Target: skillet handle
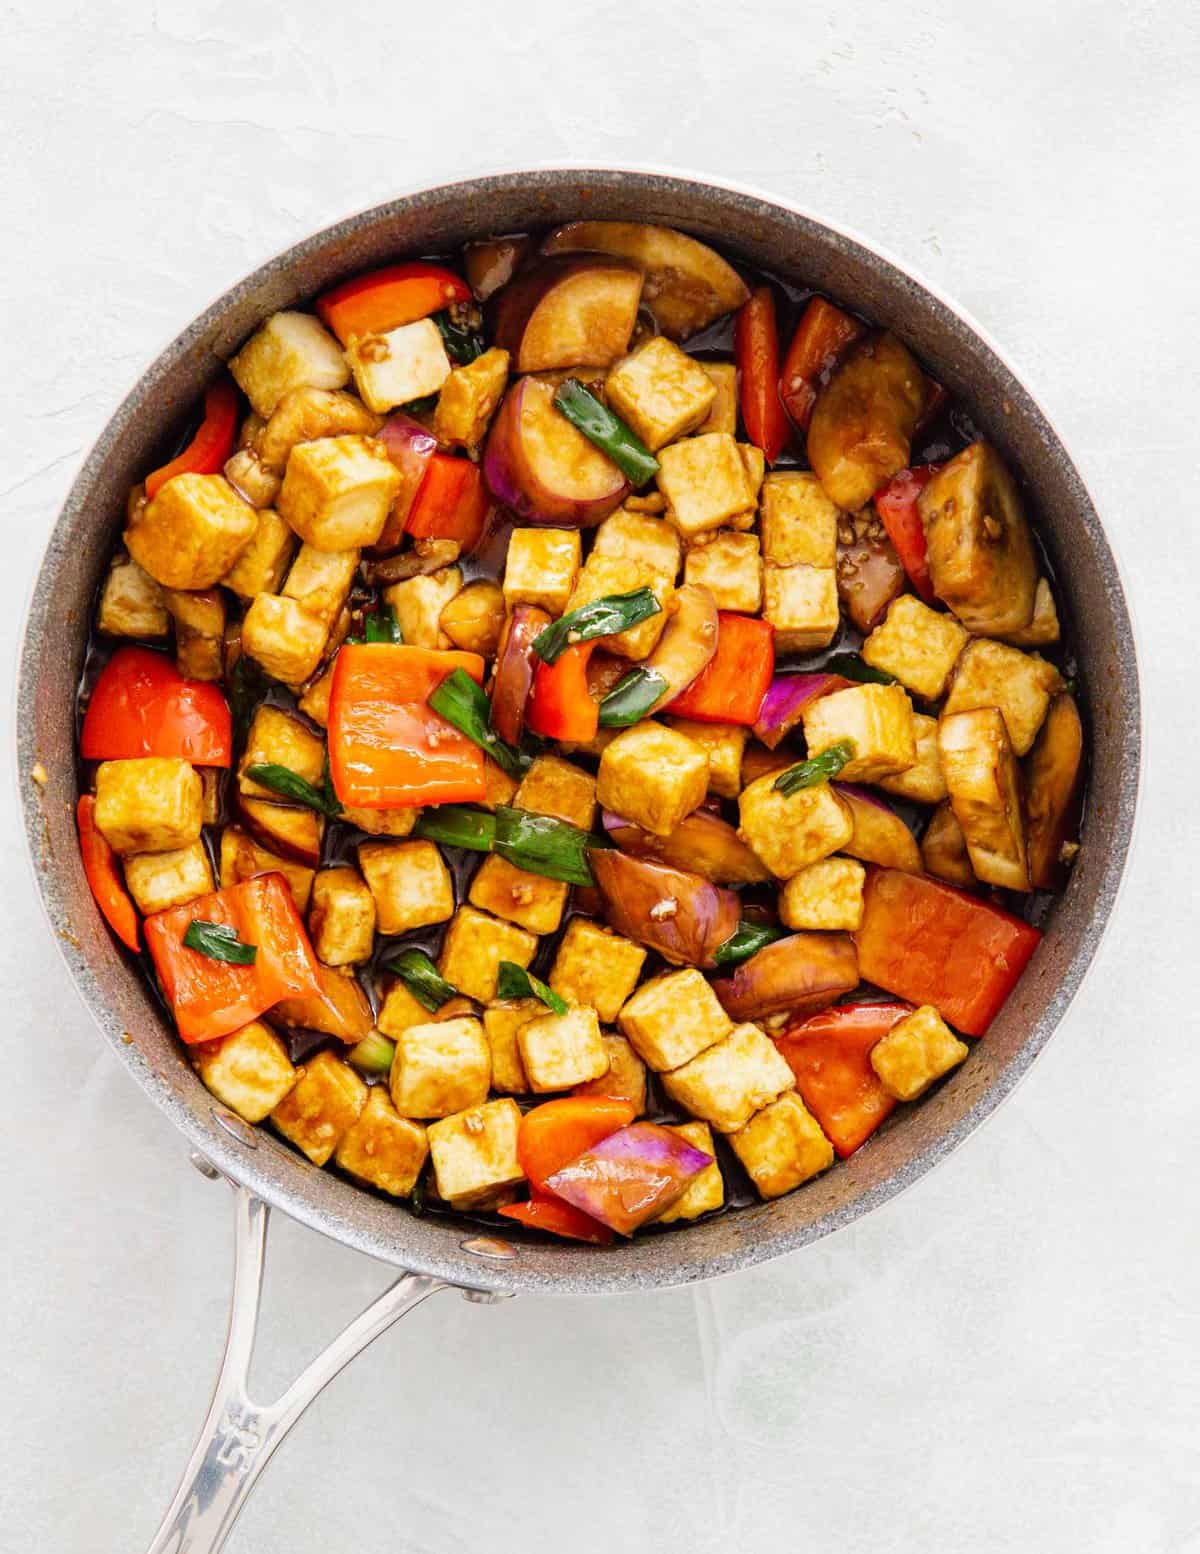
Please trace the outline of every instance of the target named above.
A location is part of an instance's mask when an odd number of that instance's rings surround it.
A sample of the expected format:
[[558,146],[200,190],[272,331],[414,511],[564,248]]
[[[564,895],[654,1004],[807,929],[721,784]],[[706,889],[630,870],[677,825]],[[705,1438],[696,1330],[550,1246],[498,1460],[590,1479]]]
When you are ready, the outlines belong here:
[[[318,1354],[273,1404],[253,1403],[246,1389],[257,1329],[269,1211],[267,1204],[242,1187],[231,1183],[235,1196],[235,1249],[233,1291],[224,1353],[208,1413],[173,1500],[147,1554],[218,1554],[254,1485],[276,1449],[310,1403],[337,1374],[379,1335],[436,1291],[457,1288],[434,1278],[404,1273]],[[205,1174],[217,1174],[204,1162]]]

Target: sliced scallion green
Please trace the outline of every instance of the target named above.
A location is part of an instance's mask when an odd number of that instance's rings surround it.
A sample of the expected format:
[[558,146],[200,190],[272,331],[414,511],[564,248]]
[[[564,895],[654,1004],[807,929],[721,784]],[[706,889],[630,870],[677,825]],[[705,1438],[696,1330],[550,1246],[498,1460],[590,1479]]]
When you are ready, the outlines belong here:
[[570,647],[587,640],[616,634],[660,612],[662,607],[650,587],[643,587],[624,594],[607,596],[594,600],[566,613],[536,636],[531,645],[542,662],[552,664]]
[[848,763],[854,758],[855,748],[853,741],[846,739],[835,742],[817,755],[787,769],[778,776],[774,784],[774,788],[788,797],[801,790],[827,782],[837,777]]
[[725,967],[739,964],[767,945],[785,936],[786,929],[742,920],[733,934],[716,949],[713,958],[716,966]]
[[499,737],[490,726],[491,706],[486,693],[463,669],[456,669],[437,686],[427,703],[444,718],[486,752],[510,776],[519,776],[529,763],[523,753]]
[[388,605],[378,610],[373,611],[364,617],[364,641],[369,644],[374,643],[384,643],[397,644],[402,643],[403,638],[394,606]]
[[558,387],[554,396],[554,405],[583,435],[610,458],[635,487],[642,487],[659,472],[659,462],[630,428],[582,383],[573,378],[567,378]]
[[389,1074],[395,1052],[395,1043],[377,1031],[372,1031],[346,1052],[347,1060],[360,1071],[374,1076],[385,1077]]
[[253,965],[256,959],[257,946],[242,942],[233,927],[198,919],[192,919],[184,935],[183,942],[185,946],[214,960],[235,965]]
[[631,726],[650,713],[662,698],[668,687],[665,677],[644,667],[638,667],[626,674],[599,704],[599,723],[601,727],[621,728]]
[[495,811],[496,831],[494,851],[515,866],[544,877],[579,885],[591,885],[595,883],[587,857],[588,848],[605,845],[604,839],[553,817],[499,805]]
[[556,1015],[565,1015],[568,1011],[568,1004],[545,983],[514,962],[503,960],[498,965],[497,996],[501,999],[515,999],[535,997]]
[[482,332],[468,324],[456,321],[448,310],[435,314],[433,320],[441,335],[447,355],[459,365],[469,364],[482,354],[486,348]]
[[413,828],[413,836],[443,845],[483,852],[490,851],[495,841],[496,825],[494,816],[488,811],[468,805],[445,804],[424,809]]
[[821,666],[821,672],[841,675],[846,678],[860,683],[891,684],[897,683],[895,677],[886,671],[874,667],[868,664],[857,654],[847,652],[835,654]]
[[318,788],[290,769],[279,764],[267,763],[250,765],[244,775],[283,797],[330,817],[338,817],[344,808],[334,793],[327,771],[324,777],[322,787]]
[[430,1012],[436,1012],[447,1002],[458,995],[458,991],[440,975],[429,956],[424,951],[414,948],[403,949],[394,959],[384,963],[384,969],[398,975],[414,998]]

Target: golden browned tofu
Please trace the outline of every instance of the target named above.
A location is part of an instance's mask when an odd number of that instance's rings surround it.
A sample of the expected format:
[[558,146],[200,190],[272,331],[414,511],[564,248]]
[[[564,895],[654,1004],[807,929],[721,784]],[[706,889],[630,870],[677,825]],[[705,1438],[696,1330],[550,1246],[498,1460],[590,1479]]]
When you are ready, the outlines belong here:
[[619,1012],[619,1026],[643,1061],[656,1072],[677,1069],[727,1036],[734,1027],[707,980],[692,967],[654,977],[639,987]]
[[810,865],[788,880],[779,898],[779,913],[784,925],[796,930],[854,931],[861,926],[864,910],[865,867],[859,862],[847,857],[829,857]]
[[599,1095],[628,1101],[635,1107],[635,1117],[645,1113],[647,1101],[647,1068],[626,1037],[606,1033],[601,1038],[609,1063],[607,1071],[598,1077],[574,1088],[573,1093]]
[[[645,514],[662,515],[666,509],[666,500],[660,491],[656,490],[638,494],[632,494],[626,498],[622,510],[629,514]],[[599,534],[599,528],[595,533]]]
[[239,800],[240,815],[249,829],[264,846],[284,852],[312,865],[319,863],[325,828],[325,818],[308,808],[244,797]]
[[357,1072],[330,1051],[321,1051],[299,1069],[297,1083],[270,1114],[275,1128],[317,1166],[325,1165],[341,1140],[360,1114],[366,1102],[367,1086]]
[[169,852],[188,847],[199,839],[203,821],[203,795],[200,777],[188,762],[174,757],[145,757],[102,762],[96,772],[95,824],[115,852],[121,855]]
[[737,446],[748,485],[751,500],[748,508],[731,521],[733,527],[752,527],[756,519],[759,500],[766,473],[766,462],[764,453],[754,444],[747,442],[738,442]]
[[755,505],[757,488],[733,437],[725,433],[710,433],[691,437],[661,450],[657,483],[668,503],[667,518],[685,539],[716,528]]
[[833,1147],[794,1089],[759,1112],[730,1137],[730,1143],[761,1196],[768,1199],[787,1193],[828,1168],[834,1161]]
[[970,642],[960,656],[943,709],[944,715],[993,706],[1002,713],[1015,754],[1023,757],[1032,746],[1053,697],[1062,687],[1062,678],[1056,667],[1035,654],[1027,654],[1005,644],[980,638]]
[[697,363],[713,385],[716,392],[713,402],[704,421],[696,430],[698,435],[709,433],[724,433],[732,436],[736,433],[738,412],[737,369],[733,362],[712,362],[702,361]]
[[493,812],[497,806],[509,805],[515,793],[517,786],[516,780],[507,773],[489,756],[485,756],[484,767],[485,795],[480,802],[483,807]]
[[777,772],[768,772],[745,787],[739,799],[739,835],[777,878],[786,879],[839,850],[853,835],[853,820],[848,806],[826,782],[786,795],[775,787]]
[[463,576],[460,567],[451,566],[426,575],[419,575],[384,588],[384,601],[394,607],[403,640],[408,645],[433,649],[447,649],[452,641],[441,625],[442,612],[462,592]]
[[518,868],[496,853],[485,858],[473,877],[468,894],[470,903],[540,936],[556,932],[560,924],[569,893],[570,885]]
[[170,478],[130,522],[122,537],[131,556],[157,583],[172,589],[199,590],[211,588],[223,577],[252,539],[257,527],[256,511],[245,502],[222,476],[186,473]]
[[394,1041],[407,1030],[415,1026],[472,1015],[475,1007],[464,997],[451,998],[434,1013],[416,999],[401,979],[396,978],[387,989],[375,1024],[381,1033]]
[[717,1132],[732,1133],[742,1127],[754,1113],[794,1086],[792,1070],[769,1037],[755,1024],[746,1023],[734,1027],[727,1036],[680,1067],[662,1076],[662,1084],[669,1097],[698,1119],[709,1123]]
[[615,1020],[622,1006],[632,993],[646,958],[646,952],[642,947],[587,918],[576,916],[571,919],[560,941],[548,981],[551,989],[570,1003],[585,1004],[595,1008],[601,1020],[607,1023]]
[[1043,577],[1038,581],[1035,593],[1033,616],[1027,626],[1004,633],[1005,640],[1017,647],[1033,647],[1055,643],[1060,639],[1060,625],[1052,589],[1047,579]]
[[480,1020],[469,1016],[448,1020],[429,1020],[426,1024],[410,1026],[396,1037],[396,1050],[389,1076],[390,1095],[400,1117],[436,1118],[449,1116],[487,1100],[491,1077],[490,1050]]
[[809,757],[815,756],[839,741],[848,740],[853,744],[854,758],[841,770],[844,781],[872,782],[916,764],[916,746],[911,702],[900,685],[863,684],[839,691],[810,703],[802,716]]
[[386,333],[352,338],[345,354],[361,398],[372,411],[382,413],[438,392],[449,378],[452,370],[440,332],[432,319],[426,318],[396,328]]
[[641,563],[657,574],[675,580],[678,574],[681,560],[681,541],[675,530],[662,518],[633,507],[633,498],[601,523],[596,530],[591,554]]
[[765,561],[780,567],[788,567],[800,564],[822,569],[833,569],[836,563],[839,510],[826,494],[816,476],[806,472],[781,472],[769,474],[763,481],[761,496],[761,523],[762,553]]
[[690,1181],[682,1196],[665,1212],[655,1217],[655,1223],[664,1224],[696,1219],[704,1214],[723,1207],[725,1199],[723,1176],[716,1159],[712,1131],[706,1123],[695,1121],[669,1127],[669,1131],[678,1135],[696,1148],[706,1152],[714,1157],[712,1162]]
[[568,606],[581,567],[581,539],[578,529],[516,528],[511,535],[505,563],[503,594],[509,608],[521,603],[539,606],[555,617],[562,615]]
[[123,862],[126,886],[138,909],[145,916],[192,900],[213,890],[214,886],[210,862],[202,841],[198,840],[187,846],[171,851],[128,856]]
[[170,623],[160,586],[136,561],[126,555],[118,555],[111,563],[102,588],[97,614],[97,630],[107,635],[146,640],[159,640],[167,635]]
[[482,442],[506,386],[510,360],[508,351],[493,347],[468,364],[453,368],[442,384],[433,420],[433,432],[442,446],[474,449]]
[[1019,891],[1030,890],[1029,869],[1022,814],[1021,777],[1001,712],[993,706],[966,712],[944,714],[939,725],[939,752],[951,807],[961,828],[974,875],[985,883]]
[[259,1123],[279,1106],[299,1078],[279,1037],[265,1023],[254,1021],[222,1039],[193,1046],[188,1050],[193,1066],[207,1089],[225,1106],[249,1123]]
[[381,418],[369,410],[353,394],[305,385],[291,390],[281,398],[266,424],[256,438],[255,449],[263,465],[282,474],[293,448],[300,443],[338,435],[373,435],[381,428]]
[[340,818],[347,824],[354,826],[368,834],[402,838],[410,835],[422,811],[415,807],[387,810],[376,810],[344,805]]
[[495,1000],[499,963],[503,960],[511,961],[523,968],[529,967],[537,948],[537,939],[533,934],[513,924],[501,921],[469,905],[463,905],[454,915],[446,932],[438,962],[438,970],[447,981],[467,996],[485,1004]]
[[320,960],[330,966],[356,965],[368,961],[372,953],[376,920],[376,908],[373,894],[356,870],[347,866],[336,866],[320,870],[314,879],[308,918],[308,926],[313,949]]
[[258,511],[256,531],[250,541],[221,580],[222,584],[243,599],[253,599],[258,593],[277,593],[287,573],[296,547],[296,537],[291,529],[272,507]]
[[967,852],[965,840],[948,800],[939,804],[931,818],[921,841],[922,862],[927,872],[950,883],[969,888],[976,883]]
[[605,395],[608,405],[622,418],[652,453],[697,428],[706,418],[716,398],[716,387],[699,364],[663,336],[652,337],[611,369],[605,381]]
[[280,708],[264,703],[256,709],[247,735],[245,751],[238,768],[239,791],[246,796],[277,800],[280,795],[245,776],[251,765],[281,765],[315,786],[321,784],[325,749],[324,742],[313,734],[301,721]]
[[757,534],[718,530],[709,540],[704,536],[687,552],[684,577],[686,583],[707,587],[712,593],[719,610],[756,614],[761,607],[763,570],[759,549],[759,540]]
[[495,655],[505,622],[505,607],[502,589],[493,580],[481,578],[470,583],[444,605],[440,617],[440,628],[454,647],[490,658]]
[[656,646],[668,619],[668,610],[675,593],[675,581],[641,562],[592,553],[580,572],[568,603],[568,610],[573,611],[597,599],[628,593],[643,588],[649,588],[658,602],[659,610],[633,626],[603,639],[605,651],[633,660],[641,660],[648,656]]
[[339,551],[319,550],[306,543],[301,546],[289,571],[282,592],[285,597],[294,599],[328,628],[332,627],[346,604],[359,563],[359,551],[355,548]]
[[221,680],[223,671],[223,648],[226,616],[224,596],[216,589],[194,592],[162,589],[163,602],[174,622],[176,666],[185,678],[209,681]]
[[912,693],[930,701],[940,700],[957,659],[969,640],[969,634],[952,615],[931,609],[914,596],[906,594],[895,599],[889,607],[885,620],[868,635],[862,647],[862,657],[869,664],[890,674]]
[[820,568],[802,564],[784,567],[768,564],[763,571],[763,617],[774,627],[776,651],[782,653],[804,652],[829,645],[838,631],[840,619],[836,572],[833,568]]
[[600,761],[597,779],[597,797],[602,806],[657,835],[668,836],[682,819],[705,801],[708,785],[709,763],[705,752],[684,734],[649,719],[624,730],[606,747]]
[[532,1089],[524,1067],[517,1039],[518,1032],[523,1025],[545,1013],[545,1006],[536,997],[493,1003],[483,1013],[483,1023],[491,1057],[492,1089],[509,1094],[527,1094]]
[[259,510],[272,509],[281,484],[281,475],[263,465],[255,448],[251,446],[244,446],[233,453],[225,463],[222,472],[233,488],[249,505]]
[[871,1051],[871,1064],[885,1089],[897,1100],[910,1101],[919,1097],[938,1079],[963,1062],[970,1049],[948,1028],[934,1006],[925,1005],[899,1020]]
[[426,1131],[420,1123],[399,1116],[384,1086],[372,1086],[362,1112],[343,1137],[334,1154],[335,1163],[354,1178],[390,1195],[398,1197],[408,1196],[415,1185],[429,1152]]
[[450,873],[436,844],[423,840],[401,842],[373,841],[360,843],[357,850],[359,865],[376,903],[378,932],[384,935],[402,934],[413,929],[446,921],[454,912],[454,890]]
[[590,830],[595,817],[596,795],[596,780],[591,774],[556,755],[549,754],[537,757],[526,772],[513,797],[513,807],[554,817],[584,830]]
[[260,663],[269,676],[290,685],[298,685],[309,679],[320,665],[329,635],[328,627],[296,601],[282,596],[262,593],[252,600],[242,621],[242,648],[247,655]]
[[285,878],[298,911],[304,913],[308,908],[315,870],[272,852],[238,827],[228,825],[222,833],[220,852],[220,884],[225,888],[263,873],[277,872]]
[[278,510],[300,538],[321,551],[344,551],[376,544],[403,479],[381,443],[372,438],[346,434],[299,445],[291,453],[277,502]]
[[522,1113],[514,1101],[507,1098],[486,1103],[429,1125],[428,1135],[437,1191],[453,1208],[480,1208],[502,1200],[508,1191],[525,1180],[517,1155],[517,1138]]
[[560,1091],[596,1078],[607,1072],[610,1060],[602,1042],[598,1018],[595,1010],[588,1006],[576,1006],[563,1015],[546,1012],[520,1025],[516,1037],[521,1059],[532,1090],[537,1093]]
[[700,723],[667,715],[664,720],[668,726],[691,740],[703,750],[708,760],[708,785],[710,791],[726,798],[737,798],[742,788],[741,775],[742,761],[749,730],[743,726],[720,723]]
[[285,394],[294,389],[306,386],[338,390],[348,382],[350,374],[338,343],[312,315],[286,310],[272,315],[229,362],[229,370],[259,416],[269,418]]
[[914,712],[912,717],[917,757],[915,764],[903,771],[878,778],[877,785],[890,793],[922,803],[938,804],[946,797],[946,784],[942,771],[938,747],[938,719]]

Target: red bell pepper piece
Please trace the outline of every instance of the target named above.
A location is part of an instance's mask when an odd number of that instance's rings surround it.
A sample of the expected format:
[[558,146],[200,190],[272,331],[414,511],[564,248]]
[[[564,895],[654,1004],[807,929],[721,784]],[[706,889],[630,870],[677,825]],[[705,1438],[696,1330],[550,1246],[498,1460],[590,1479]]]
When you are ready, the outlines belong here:
[[913,1003],[934,1005],[948,1023],[970,1036],[982,1036],[1014,987],[1042,937],[1040,931],[1011,914],[951,885],[896,869],[870,868],[867,874],[863,922],[854,935],[861,978]]
[[587,1095],[563,1097],[534,1107],[522,1117],[518,1135],[517,1150],[519,1162],[533,1189],[544,1192],[546,1180],[605,1138],[627,1126],[635,1119],[635,1109],[632,1103],[611,1098]]
[[839,1158],[845,1158],[859,1148],[897,1104],[884,1088],[869,1061],[871,1049],[912,1006],[895,1002],[861,1002],[834,1006],[787,1028],[775,1042],[795,1074],[798,1091],[834,1146]]
[[566,649],[553,665],[537,661],[525,718],[525,725],[536,734],[572,743],[586,743],[595,737],[599,726],[599,706],[589,693],[588,663],[596,646],[595,640],[576,644]]
[[94,823],[95,796],[84,795],[79,799],[77,807],[77,822],[83,866],[90,889],[108,925],[129,949],[137,952],[140,948],[137,911],[125,888],[115,852]]
[[719,612],[719,626],[716,652],[703,671],[670,705],[670,712],[702,722],[725,722],[745,726],[754,725],[772,680],[774,669],[773,625],[761,619],[729,612]]
[[145,480],[146,499],[152,499],[169,478],[186,473],[211,474],[221,472],[233,451],[237,428],[239,399],[233,380],[222,377],[206,390],[204,419],[188,446],[170,462],[150,473]]
[[452,671],[461,668],[481,685],[484,671],[484,659],[471,652],[434,650],[399,644],[348,644],[337,653],[330,694],[328,744],[331,776],[336,795],[343,804],[374,809],[482,800],[486,793],[483,751],[427,705],[429,696]]
[[80,743],[81,754],[88,760],[128,759],[150,756],[179,757],[201,766],[229,767],[232,757],[232,722],[229,706],[219,688],[213,684],[184,678],[166,655],[139,646],[120,648],[101,672],[91,694],[83,722]]
[[866,332],[866,325],[821,297],[813,297],[806,306],[786,355],[779,383],[779,397],[796,426],[803,431],[807,429],[823,375],[830,370],[846,347]]
[[570,1239],[598,1245],[610,1245],[614,1239],[614,1231],[565,1201],[534,1189],[529,1200],[502,1206],[497,1210],[499,1214],[531,1227]]
[[[182,1039],[188,1044],[216,1039],[241,1028],[285,998],[320,994],[319,968],[284,876],[268,873],[149,916],[145,923],[147,946]],[[183,944],[183,937],[194,920],[225,925],[235,930],[240,941],[258,949],[252,965],[238,965],[216,960]]]
[[413,500],[404,529],[413,538],[443,538],[457,540],[465,554],[478,544],[488,512],[489,501],[479,466],[464,458],[435,453],[430,460],[424,476]]
[[876,511],[914,588],[928,602],[934,599],[934,591],[928,566],[926,540],[917,505],[920,494],[941,466],[929,465],[910,468],[901,471],[876,493],[873,500]]
[[418,261],[387,267],[360,275],[323,293],[316,301],[317,314],[345,346],[352,337],[384,333],[443,310],[452,304],[471,301],[472,293],[464,280],[445,267]]
[[769,465],[773,465],[789,439],[790,425],[779,396],[779,350],[774,295],[767,285],[754,290],[735,317],[735,353],[738,370],[741,413],[750,441],[761,449]]
[[393,502],[384,527],[375,546],[370,548],[373,554],[386,554],[401,547],[409,515],[430,463],[437,451],[437,441],[430,430],[405,412],[396,412],[387,419],[377,435],[393,464],[401,474],[401,486]]

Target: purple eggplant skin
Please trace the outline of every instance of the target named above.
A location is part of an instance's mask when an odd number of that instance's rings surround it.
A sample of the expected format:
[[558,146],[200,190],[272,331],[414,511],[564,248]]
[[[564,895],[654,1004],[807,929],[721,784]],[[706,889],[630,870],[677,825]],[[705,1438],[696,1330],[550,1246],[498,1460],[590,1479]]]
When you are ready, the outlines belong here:
[[775,749],[800,720],[805,709],[816,699],[851,686],[852,682],[840,675],[820,672],[780,674],[774,677],[765,695],[752,731],[755,737],[770,749]]
[[716,885],[694,873],[625,854],[617,849],[591,848],[587,856],[605,904],[605,916],[611,928],[656,951],[671,964],[713,968],[716,949],[735,932],[739,919],[739,899],[736,892]]
[[738,836],[735,829],[718,815],[702,808],[691,813],[666,837],[660,837],[646,831],[610,811],[603,811],[602,822],[606,833],[619,849],[635,857],[646,858],[700,875],[718,885],[734,885],[770,882],[773,877],[753,852]]
[[641,1225],[663,1213],[680,1197],[695,1176],[712,1164],[713,1157],[662,1125],[637,1121],[607,1137],[555,1173],[546,1182],[547,1189],[620,1234],[628,1237]]
[[848,933],[822,932],[797,932],[765,946],[726,977],[712,981],[713,989],[729,1017],[737,1023],[762,1020],[776,1014],[791,1013],[798,1016],[817,1013],[857,987],[860,979],[854,941]]
[[835,782],[831,785],[849,806],[855,830],[841,851],[862,861],[914,873],[924,873],[919,847],[912,833],[891,807],[874,792],[860,785]]

